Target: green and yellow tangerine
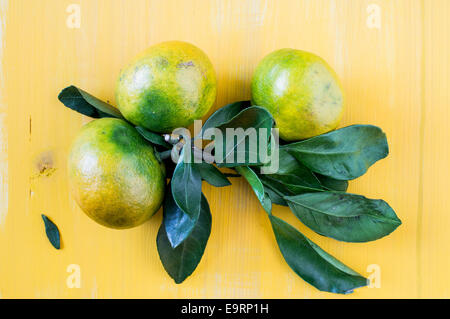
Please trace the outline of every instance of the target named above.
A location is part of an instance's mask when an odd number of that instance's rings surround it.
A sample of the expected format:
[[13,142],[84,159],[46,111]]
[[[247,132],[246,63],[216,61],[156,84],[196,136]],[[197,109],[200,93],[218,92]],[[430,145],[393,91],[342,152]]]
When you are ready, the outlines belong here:
[[68,162],[69,185],[74,198],[84,212],[91,218],[102,225],[112,228],[121,229],[135,227],[147,221],[161,206],[164,194],[165,184],[164,166],[156,158],[153,147],[148,144],[131,125],[120,119],[104,118],[90,122],[82,128],[72,145]]
[[188,127],[197,119],[201,119],[209,110],[215,101],[217,88],[216,81],[216,75],[212,64],[206,54],[198,48],[191,44],[179,41],[171,41],[155,45],[138,55],[120,74],[116,89],[116,96],[118,107],[126,119],[136,125],[142,126],[156,132],[167,133],[178,127]]
[[308,52],[291,49],[281,49],[270,54],[263,59],[258,66],[253,77],[251,87],[253,104],[266,108],[274,117],[281,138],[287,141],[301,140],[325,133],[337,128],[342,117],[344,102],[341,84],[332,68],[320,57]]

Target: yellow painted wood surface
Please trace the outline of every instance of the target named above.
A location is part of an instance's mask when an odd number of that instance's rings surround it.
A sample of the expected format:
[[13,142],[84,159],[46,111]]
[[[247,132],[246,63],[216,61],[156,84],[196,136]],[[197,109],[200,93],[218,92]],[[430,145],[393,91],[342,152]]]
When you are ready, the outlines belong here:
[[[450,1],[446,0],[296,0],[131,0],[0,0],[0,144],[0,297],[91,298],[142,298],[219,298],[223,297],[282,298],[381,298],[450,297],[450,216],[448,200],[450,185],[449,117],[450,95]],[[350,191],[389,201],[404,224],[391,235],[378,241],[364,244],[348,244],[321,237],[300,224],[286,208],[276,206],[275,214],[289,221],[325,249],[362,274],[369,276],[374,264],[379,266],[381,288],[360,288],[351,296],[338,296],[318,291],[297,277],[283,261],[264,213],[245,181],[235,179],[232,187],[221,189],[205,188],[213,213],[213,229],[204,257],[194,274],[181,285],[175,285],[165,272],[158,258],[155,241],[162,213],[137,229],[122,231],[109,230],[94,223],[83,214],[68,193],[66,163],[68,148],[78,129],[89,120],[63,107],[57,100],[58,90],[73,83],[114,104],[114,84],[120,68],[136,54],[152,44],[174,39],[192,42],[209,54],[218,75],[218,95],[215,108],[232,101],[249,98],[251,73],[260,59],[275,49],[290,47],[315,52],[327,60],[336,70],[344,85],[347,104],[342,126],[357,123],[369,123],[380,126],[387,134],[390,146],[390,157],[376,164],[364,177],[350,183]],[[63,250],[57,251],[50,246],[43,228],[41,212],[53,219],[62,232]],[[78,3],[81,11],[81,28],[67,28],[68,7]],[[81,288],[69,288],[67,266],[80,265]],[[381,16],[380,28],[371,28],[371,16],[378,8]]]

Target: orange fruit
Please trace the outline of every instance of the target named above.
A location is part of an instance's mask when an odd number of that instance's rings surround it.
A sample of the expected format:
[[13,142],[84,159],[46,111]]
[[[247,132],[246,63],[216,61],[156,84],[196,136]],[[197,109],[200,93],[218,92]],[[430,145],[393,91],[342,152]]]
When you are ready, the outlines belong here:
[[337,128],[342,117],[344,106],[342,87],[333,69],[320,57],[308,52],[292,49],[281,49],[266,56],[258,65],[252,79],[251,90],[253,104],[266,108],[273,115],[281,138],[287,141],[293,141],[305,139],[328,132]]

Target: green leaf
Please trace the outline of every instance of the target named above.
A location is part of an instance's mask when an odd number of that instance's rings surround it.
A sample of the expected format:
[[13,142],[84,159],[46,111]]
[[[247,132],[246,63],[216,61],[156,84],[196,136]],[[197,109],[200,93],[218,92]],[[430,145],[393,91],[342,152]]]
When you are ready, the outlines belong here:
[[273,204],[275,204],[283,206],[288,206],[287,202],[283,199],[285,195],[281,193],[277,190],[272,188],[268,185],[267,185],[262,181],[266,195],[270,200]]
[[196,163],[194,164],[198,169],[203,180],[207,182],[211,185],[217,187],[223,187],[231,185],[231,183],[225,175],[218,169],[212,164],[211,164],[204,162],[202,163]]
[[44,222],[46,234],[49,240],[53,247],[59,250],[60,248],[60,234],[58,228],[46,215],[42,214],[42,218]]
[[327,253],[297,230],[293,227],[282,220],[272,215],[269,215],[273,230],[282,255],[288,264],[294,271],[298,275],[307,282],[322,291],[345,294],[353,292],[354,289],[368,285],[367,279],[355,272]]
[[202,128],[201,133],[202,135],[206,129],[211,128],[216,128],[228,122],[239,113],[243,110],[251,105],[250,101],[239,101],[227,105],[219,109],[210,116],[206,121]]
[[188,215],[181,209],[177,205],[174,200],[172,194],[170,190],[170,183],[164,199],[163,210],[163,219],[165,227],[166,234],[172,248],[176,248],[178,246],[190,235],[198,220],[200,213],[192,218]]
[[[271,134],[271,130],[274,122],[271,114],[265,109],[258,106],[252,106],[243,110],[229,121],[217,127],[222,133],[222,139],[216,136],[214,137],[215,145],[215,154],[217,166],[222,167],[232,167],[248,165],[262,165],[266,160],[266,158],[261,158],[260,149],[261,144],[267,147],[267,154],[269,150],[269,143]],[[227,129],[234,129],[236,134],[240,129],[242,134],[232,137],[227,135]],[[260,129],[266,129],[265,137],[259,134]],[[219,157],[218,149],[221,149],[222,153]]]
[[285,196],[289,196],[306,193],[315,192],[320,192],[325,190],[319,188],[315,188],[304,186],[300,184],[295,184],[296,181],[289,182],[288,178],[282,178],[278,179],[272,175],[259,175],[260,180],[262,181],[264,185],[269,185],[272,189],[276,189]]
[[[283,198],[283,201],[285,196],[289,196],[296,195],[288,189],[281,183],[268,177],[269,175],[258,175],[259,178],[263,185],[264,185],[265,189],[270,189]],[[287,202],[286,205],[287,207]]]
[[307,226],[319,234],[339,240],[349,242],[363,242],[372,241],[383,237],[389,234],[397,228],[401,223],[393,210],[387,203],[382,200],[374,200],[358,195],[335,192],[324,192],[322,193],[313,193],[294,196],[285,198],[294,214]]
[[209,206],[206,199],[202,194],[201,211],[198,220],[190,235],[179,245],[175,248],[172,247],[169,240],[166,232],[166,228],[163,223],[160,228],[157,237],[157,248],[162,263],[166,271],[174,280],[177,284],[181,283],[189,276],[193,273],[200,261],[203,255],[211,230],[211,223],[212,219]]
[[297,159],[285,150],[280,149],[279,154],[279,162],[278,164],[279,168],[277,172],[273,174],[259,174],[260,179],[266,184],[277,190],[285,196],[292,195],[301,194],[306,192],[323,191],[323,187],[317,177],[305,166],[296,160]]
[[300,162],[285,149],[280,149],[279,152],[278,165],[279,167],[277,172],[272,175],[294,175],[298,177],[304,181],[305,185],[316,187],[320,187],[320,183],[315,174]]
[[253,170],[246,166],[240,166],[235,168],[237,172],[241,174],[245,178],[252,188],[257,197],[265,211],[269,214],[271,214],[271,203],[270,198],[266,196],[265,190],[263,185],[258,176]]
[[123,119],[123,117],[117,109],[110,105],[104,102],[84,91],[74,86],[69,86],[61,91],[59,95],[58,94],[58,99],[67,107],[82,114],[93,118],[114,117]]
[[202,180],[201,174],[191,157],[190,163],[185,161],[186,154],[184,148],[183,149],[180,155],[180,159],[174,171],[171,181],[171,188],[173,197],[178,207],[180,207],[191,219],[195,220],[196,216],[198,216],[200,212]]
[[370,125],[353,125],[302,141],[282,146],[282,148],[288,151],[302,163],[314,172],[340,180],[352,180],[364,174],[371,165],[388,155],[388,145],[385,135],[380,128]]
[[337,180],[330,177],[315,173],[316,176],[320,182],[323,187],[324,188],[328,190],[335,191],[346,192],[348,188],[348,181],[344,180]]
[[288,188],[292,187],[292,192],[296,193],[297,188],[306,190],[311,190],[318,189],[320,192],[323,188],[319,180],[316,176],[311,170],[301,163],[293,156],[286,150],[280,149],[278,153],[278,171],[273,174],[261,174],[261,175],[270,179],[274,179],[283,184]]
[[174,146],[166,142],[162,136],[156,133],[150,131],[142,127],[138,126],[137,125],[136,129],[145,139],[153,144],[165,147],[165,148],[170,149]]

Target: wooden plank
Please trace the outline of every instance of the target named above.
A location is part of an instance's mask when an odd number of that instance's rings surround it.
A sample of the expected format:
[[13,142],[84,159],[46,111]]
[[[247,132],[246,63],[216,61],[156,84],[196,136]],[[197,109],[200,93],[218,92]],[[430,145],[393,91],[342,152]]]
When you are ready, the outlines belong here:
[[[0,160],[0,200],[0,297],[145,297],[190,298],[215,297],[330,298],[449,297],[449,257],[447,251],[449,220],[446,202],[449,173],[448,129],[449,29],[447,1],[331,0],[307,1],[282,0],[212,1],[80,0],[81,28],[69,29],[66,24],[69,1],[51,0],[1,0],[0,5],[2,74],[0,92],[1,139]],[[261,57],[276,49],[289,47],[312,51],[324,57],[336,70],[344,85],[347,107],[342,126],[357,123],[369,123],[381,126],[388,136],[391,154],[388,158],[378,163],[362,178],[351,183],[350,191],[386,200],[394,207],[404,224],[389,237],[368,244],[345,244],[321,237],[301,225],[286,208],[276,207],[275,213],[297,227],[325,249],[362,274],[369,275],[369,265],[378,265],[381,271],[381,288],[362,288],[350,296],[337,296],[317,291],[295,276],[281,258],[266,217],[254,195],[244,181],[233,179],[233,186],[225,189],[205,188],[213,213],[213,231],[205,255],[194,275],[178,286],[166,275],[157,255],[155,240],[162,214],[137,229],[122,231],[109,230],[94,223],[83,214],[68,193],[65,164],[71,141],[79,129],[88,119],[62,107],[56,98],[60,89],[72,83],[114,104],[114,86],[120,68],[137,53],[152,44],[173,39],[189,41],[200,47],[209,55],[217,72],[219,84],[215,109],[231,101],[249,98],[252,73]],[[40,213],[48,215],[62,230],[63,250],[55,251],[46,240]],[[67,288],[67,266],[80,265],[81,288]],[[381,15],[380,28],[371,28],[366,19],[378,9]]]
[[450,255],[449,250],[450,234],[447,228],[450,224],[449,207],[448,203],[450,184],[450,172],[449,168],[450,158],[450,148],[449,144],[450,132],[448,125],[450,114],[449,110],[450,100],[449,82],[450,78],[450,23],[448,19],[450,12],[450,3],[446,0],[429,2],[424,0],[423,15],[424,25],[423,74],[423,87],[422,91],[423,115],[422,124],[420,128],[422,136],[420,141],[422,152],[420,165],[422,186],[418,195],[420,200],[418,238],[417,244],[420,286],[419,296],[433,298],[450,297],[450,279],[448,273],[450,266]]

